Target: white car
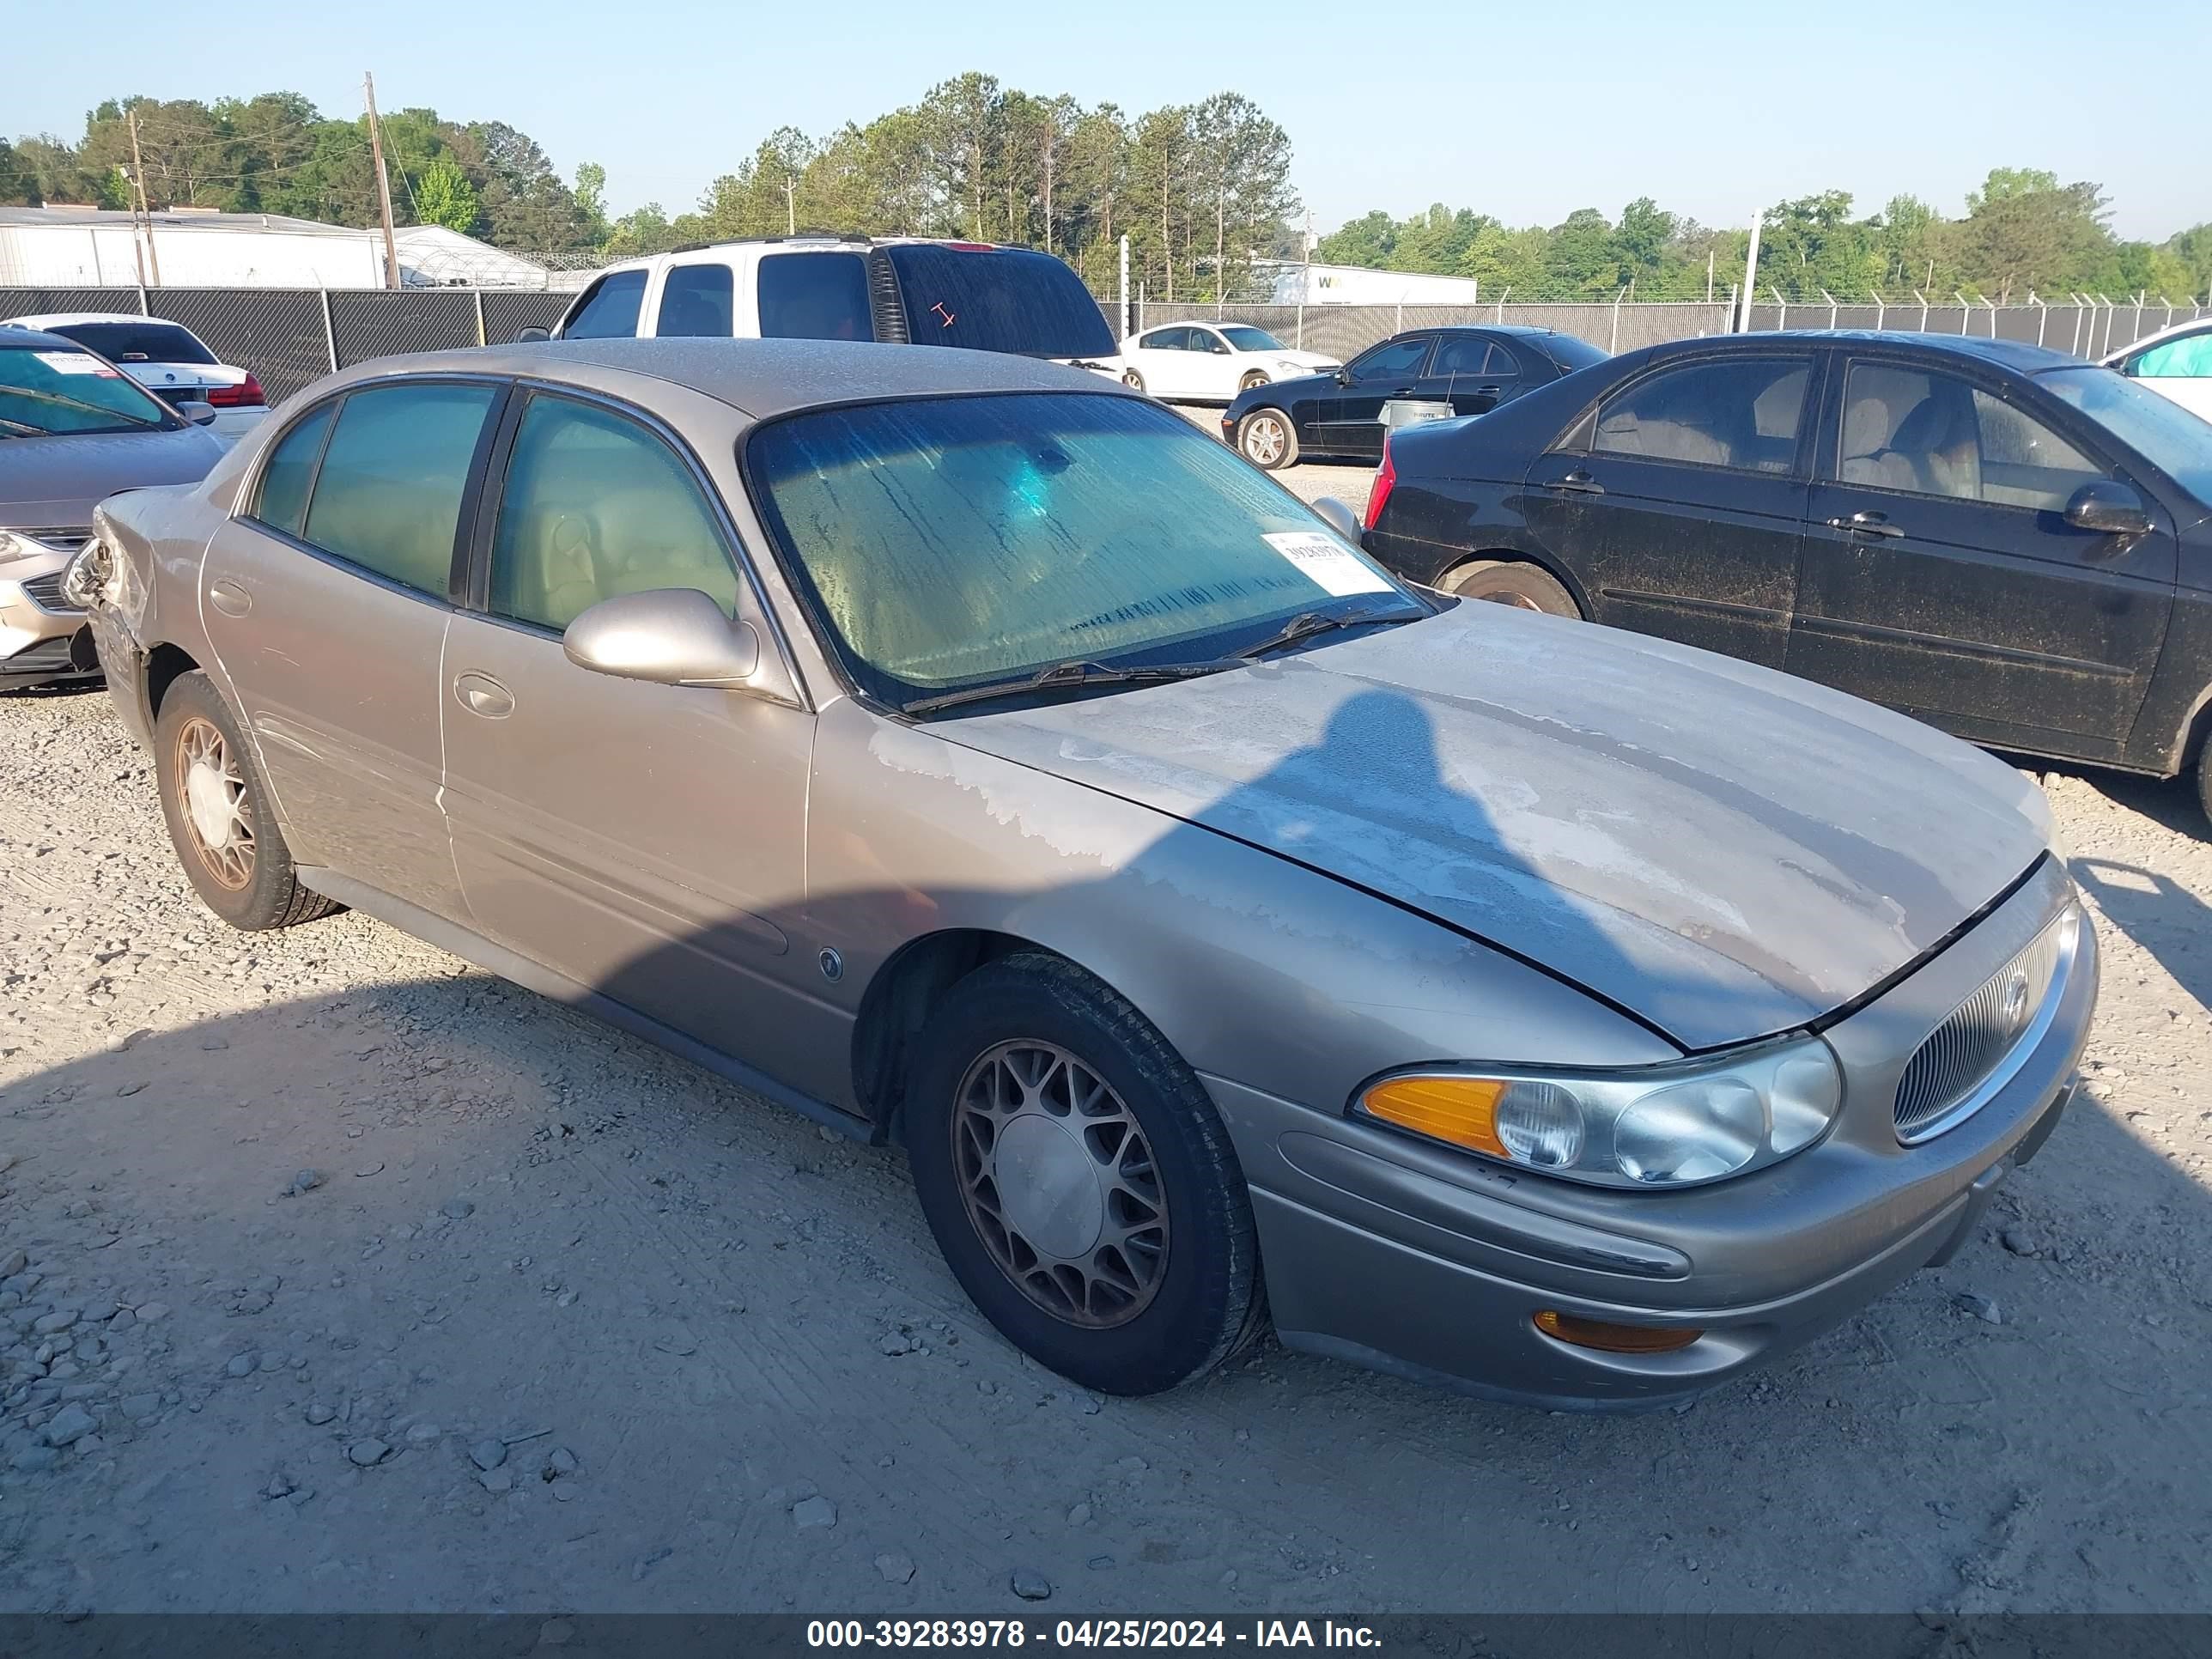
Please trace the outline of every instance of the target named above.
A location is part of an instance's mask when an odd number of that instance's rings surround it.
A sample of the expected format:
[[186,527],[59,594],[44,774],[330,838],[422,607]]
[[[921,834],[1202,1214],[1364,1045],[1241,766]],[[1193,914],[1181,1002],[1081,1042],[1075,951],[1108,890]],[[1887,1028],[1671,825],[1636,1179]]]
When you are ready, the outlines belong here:
[[131,313],[80,312],[24,315],[0,323],[62,336],[104,358],[168,405],[204,401],[217,411],[208,429],[226,442],[234,441],[267,414],[267,398],[252,372],[222,362],[194,333],[179,323]]
[[1188,321],[1150,328],[1123,341],[1120,357],[1123,383],[1161,398],[1229,403],[1242,391],[1267,383],[1333,371],[1341,367],[1340,361],[1322,354],[1286,347],[1265,330],[1241,323]]
[[2212,318],[2174,325],[2108,355],[2102,362],[2206,419],[2212,422]]

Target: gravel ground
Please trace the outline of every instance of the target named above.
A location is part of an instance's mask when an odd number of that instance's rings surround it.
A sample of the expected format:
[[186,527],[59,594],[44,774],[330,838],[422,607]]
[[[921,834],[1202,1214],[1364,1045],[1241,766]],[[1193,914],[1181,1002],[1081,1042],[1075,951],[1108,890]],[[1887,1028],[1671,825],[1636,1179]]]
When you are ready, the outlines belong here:
[[[1012,1611],[1016,1578],[1050,1611],[2212,1609],[2212,1413],[2207,1413],[2212,852],[2186,791],[2076,775],[2049,781],[2109,952],[2088,1092],[2035,1164],[2002,1188],[1982,1237],[1809,1350],[1674,1414],[1596,1419],[1498,1408],[1265,1346],[1226,1376],[1146,1402],[1091,1398],[1024,1361],[981,1322],[939,1262],[894,1152],[862,1149],[357,915],[252,938],[226,932],[191,898],[164,836],[149,772],[96,694],[0,696],[0,1610]],[[1291,483],[1358,495],[1356,471],[1298,468]]]

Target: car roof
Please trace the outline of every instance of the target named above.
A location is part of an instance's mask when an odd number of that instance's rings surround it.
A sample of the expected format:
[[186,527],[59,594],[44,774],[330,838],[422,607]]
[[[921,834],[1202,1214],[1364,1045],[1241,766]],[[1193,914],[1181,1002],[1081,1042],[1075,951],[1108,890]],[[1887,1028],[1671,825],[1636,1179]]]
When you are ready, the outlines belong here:
[[831,232],[800,232],[789,234],[732,239],[716,242],[695,244],[611,263],[591,274],[593,280],[611,272],[650,268],[671,260],[708,255],[757,252],[860,249],[915,244],[954,246],[977,251],[1037,252],[1020,245],[985,243],[957,238],[930,238],[907,236],[873,237]]
[[137,313],[88,311],[31,314],[7,319],[15,325],[33,328],[51,328],[83,324],[100,323],[145,324],[165,325],[190,331],[186,325],[169,319],[148,316]]
[[1757,350],[1781,343],[1796,345],[1855,344],[1914,350],[1945,356],[1968,358],[2011,368],[2029,374],[2051,368],[2084,367],[2083,360],[2057,350],[2027,343],[1978,337],[1899,331],[1849,330],[1780,330],[1705,337],[1668,342],[1650,349],[1656,354],[1703,349]]
[[[833,404],[977,392],[1072,392],[1127,397],[1139,396],[1094,374],[1013,354],[868,342],[787,339],[720,339],[669,337],[536,342],[382,358],[346,371],[325,385],[345,384],[403,373],[489,374],[563,381],[566,367],[687,387],[757,419]],[[600,384],[607,376],[594,372],[577,383]]]

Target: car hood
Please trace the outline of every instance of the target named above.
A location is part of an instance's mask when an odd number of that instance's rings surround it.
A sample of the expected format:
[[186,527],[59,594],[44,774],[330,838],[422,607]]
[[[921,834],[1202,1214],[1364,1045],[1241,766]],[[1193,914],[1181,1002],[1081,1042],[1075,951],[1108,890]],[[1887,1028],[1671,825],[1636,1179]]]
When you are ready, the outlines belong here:
[[2050,815],[2039,791],[2018,772],[1938,732],[1825,688],[1704,652],[1505,607],[1467,603],[1437,617],[1204,678],[1024,710],[955,718],[930,728],[957,742],[1133,800],[1364,888],[1547,968],[1628,1010],[1689,1049],[1708,1049],[1798,1027],[1858,998],[1935,947],[2002,893],[2045,852]]
[[1340,366],[1340,360],[1321,353],[1296,349],[1256,351],[1248,355],[1296,364],[1309,370],[1333,372]]
[[204,428],[190,425],[170,430],[0,439],[0,525],[61,527],[89,526],[93,507],[107,496],[129,488],[198,483],[225,453],[227,447]]

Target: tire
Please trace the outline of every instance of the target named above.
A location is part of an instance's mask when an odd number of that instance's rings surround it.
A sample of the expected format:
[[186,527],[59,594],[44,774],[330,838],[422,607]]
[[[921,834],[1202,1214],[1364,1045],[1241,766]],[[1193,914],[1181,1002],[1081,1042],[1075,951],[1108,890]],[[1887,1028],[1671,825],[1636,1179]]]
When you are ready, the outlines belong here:
[[[155,727],[155,770],[167,829],[185,876],[207,908],[234,927],[250,932],[286,927],[319,918],[341,907],[299,884],[288,847],[268,805],[269,792],[236,718],[205,672],[194,671],[178,677],[167,690]],[[217,847],[213,825],[220,821],[225,840]]]
[[1265,470],[1275,471],[1297,464],[1299,450],[1293,422],[1285,411],[1269,406],[1248,412],[1237,428],[1237,449],[1245,459]]
[[2200,747],[2197,762],[2197,787],[2201,807],[2209,821],[2212,819],[2212,740],[2209,740]]
[[1269,377],[1264,371],[1253,370],[1244,374],[1239,381],[1239,392],[1250,391],[1269,384]]
[[1146,382],[1140,372],[1132,367],[1125,369],[1121,377],[1121,382],[1125,386],[1139,392],[1146,392]]
[[[1266,1309],[1249,1193],[1223,1124],[1195,1075],[1133,1005],[1061,957],[1024,951],[985,965],[954,986],[921,1036],[902,1123],[921,1207],[948,1264],[975,1304],[1016,1347],[1076,1383],[1106,1393],[1134,1396],[1168,1389],[1220,1365],[1262,1329]],[[1017,1186],[1006,1176],[1014,1169],[1038,1177]],[[1101,1242],[1117,1229],[1127,1245]]]
[[1491,602],[1578,620],[1583,615],[1571,592],[1550,574],[1533,563],[1519,561],[1480,560],[1461,565],[1447,574],[1440,585],[1443,591],[1462,598]]

